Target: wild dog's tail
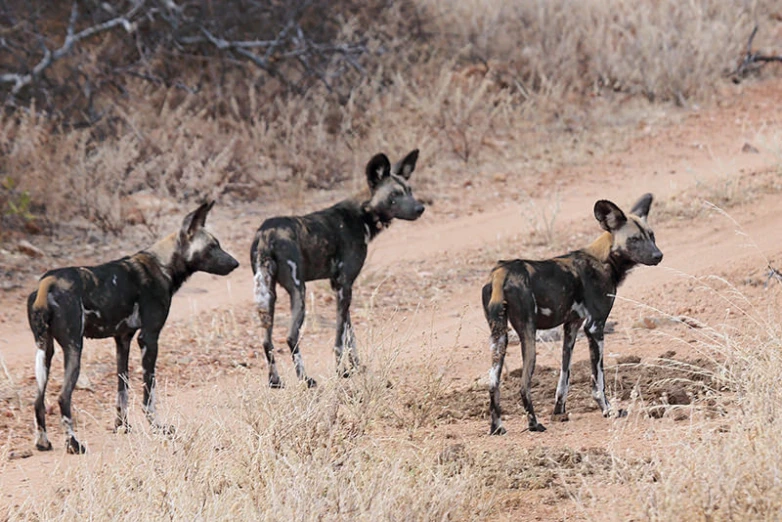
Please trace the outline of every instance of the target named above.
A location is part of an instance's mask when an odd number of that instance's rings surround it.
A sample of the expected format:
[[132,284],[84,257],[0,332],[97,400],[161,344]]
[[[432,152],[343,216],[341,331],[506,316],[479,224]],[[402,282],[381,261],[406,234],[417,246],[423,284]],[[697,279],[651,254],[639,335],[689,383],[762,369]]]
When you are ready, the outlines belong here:
[[264,233],[259,231],[254,240],[251,249],[251,259],[252,269],[254,273],[254,295],[262,327],[267,328],[272,325],[271,307],[271,303],[274,280],[274,274],[276,274],[276,262],[273,257],[273,251],[270,238]]
[[485,315],[493,334],[498,330],[498,334],[504,333],[507,326],[507,318],[505,310],[505,305],[504,286],[507,276],[508,270],[502,265],[498,265],[492,271],[489,282],[483,288],[483,292],[482,296]]
[[49,305],[48,298],[51,289],[57,282],[56,276],[46,276],[40,280],[37,290],[31,293],[28,298],[28,319],[30,327],[37,343],[46,336],[49,329],[52,313],[51,309]]

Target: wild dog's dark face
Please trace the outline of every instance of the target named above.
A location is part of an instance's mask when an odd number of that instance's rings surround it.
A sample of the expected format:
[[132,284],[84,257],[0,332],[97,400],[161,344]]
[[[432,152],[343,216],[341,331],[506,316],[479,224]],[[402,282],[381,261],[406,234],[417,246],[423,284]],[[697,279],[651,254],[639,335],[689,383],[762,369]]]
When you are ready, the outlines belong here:
[[646,221],[653,198],[651,194],[646,194],[639,199],[633,207],[630,214],[626,215],[612,202],[605,200],[601,200],[596,203],[594,209],[595,217],[600,223],[602,228],[612,233],[613,237],[613,243],[612,250],[620,253],[625,257],[636,263],[646,265],[658,265],[664,256],[656,245],[654,233]]
[[381,153],[373,157],[367,165],[366,172],[368,183],[372,196],[368,206],[375,212],[388,220],[395,218],[406,220],[416,220],[422,215],[425,209],[424,205],[414,198],[411,187],[408,182],[415,167],[419,152],[416,148],[392,167],[386,155]]
[[186,216],[182,225],[179,244],[186,264],[191,271],[201,271],[218,275],[226,275],[239,266],[238,261],[220,247],[219,241],[204,228],[206,217],[215,202],[203,204],[197,209]]

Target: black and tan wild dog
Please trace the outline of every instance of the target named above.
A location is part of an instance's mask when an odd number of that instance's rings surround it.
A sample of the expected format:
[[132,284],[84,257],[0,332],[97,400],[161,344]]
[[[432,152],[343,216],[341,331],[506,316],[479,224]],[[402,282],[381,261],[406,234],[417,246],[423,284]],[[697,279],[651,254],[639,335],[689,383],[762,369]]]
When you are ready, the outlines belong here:
[[610,415],[610,406],[606,398],[603,368],[603,334],[605,324],[613,305],[617,288],[636,264],[658,265],[664,256],[656,245],[654,234],[646,221],[653,197],[648,193],[637,201],[628,216],[613,203],[605,200],[596,201],[594,215],[605,232],[587,247],[556,258],[541,261],[517,260],[500,261],[492,271],[490,281],[482,288],[482,302],[491,333],[492,367],[490,371],[490,434],[504,434],[507,430],[502,426],[500,403],[500,378],[507,346],[507,324],[509,320],[521,341],[523,365],[521,389],[521,400],[527,414],[530,431],[545,431],[544,426],[537,421],[531,400],[530,387],[536,360],[535,329],[548,329],[564,324],[562,364],[552,420],[566,420],[565,405],[569,382],[571,357],[578,330],[585,323],[584,330],[589,344],[592,375],[592,394],[604,416]]
[[315,386],[315,381],[306,375],[299,347],[299,338],[305,312],[305,282],[315,280],[328,279],[337,296],[337,320],[335,350],[338,373],[347,376],[349,372],[343,359],[343,351],[348,348],[347,358],[352,368],[357,368],[359,363],[349,312],[352,296],[352,286],[364,264],[369,242],[388,226],[393,219],[416,220],[424,213],[424,205],[414,198],[408,181],[416,165],[419,150],[414,150],[392,167],[385,154],[376,154],[365,167],[370,193],[365,197],[358,197],[342,201],[329,208],[302,216],[269,218],[259,227],[251,248],[251,260],[254,277],[255,299],[262,327],[265,331],[263,345],[269,365],[269,383],[272,388],[282,386],[275,362],[272,336],[277,282],[288,292],[291,302],[292,318],[287,343],[290,349],[298,378],[306,382],[308,386]]
[[199,271],[225,276],[240,264],[221,248],[216,238],[204,229],[205,220],[214,202],[204,204],[186,216],[179,231],[171,234],[147,249],[130,256],[93,267],[71,267],[52,270],[43,275],[36,290],[28,297],[28,317],[37,347],[35,370],[38,388],[35,404],[36,446],[40,451],[53,449],[46,432],[44,397],[56,340],[64,350],[64,383],[59,399],[62,422],[66,432],[66,448],[68,453],[85,453],[85,447],[75,437],[71,412],[71,397],[79,375],[83,338],[114,338],[116,345],[118,385],[115,427],[129,429],[127,412],[128,402],[128,360],[131,340],[137,331],[141,331],[138,340],[142,355],[144,389],[143,406],[147,418],[154,427],[167,431],[171,429],[158,425],[155,416],[155,366],[158,350],[158,338],[167,318],[173,295],[192,274]]

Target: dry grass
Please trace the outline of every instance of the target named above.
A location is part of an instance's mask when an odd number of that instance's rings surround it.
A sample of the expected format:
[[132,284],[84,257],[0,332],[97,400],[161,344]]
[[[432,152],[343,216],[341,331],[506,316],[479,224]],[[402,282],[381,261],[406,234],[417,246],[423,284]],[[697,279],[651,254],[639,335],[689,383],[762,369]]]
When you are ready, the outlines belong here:
[[[601,130],[630,123],[644,111],[626,101],[637,97],[680,103],[709,96],[738,56],[753,23],[766,19],[773,2],[643,2],[529,2],[516,6],[497,0],[463,0],[454,4],[420,0],[387,8],[380,18],[386,27],[371,27],[366,37],[375,51],[363,78],[356,78],[343,104],[325,90],[311,89],[303,96],[272,96],[253,78],[229,77],[224,84],[189,93],[128,80],[126,97],[103,101],[109,113],[101,125],[86,129],[64,128],[32,107],[0,119],[0,148],[4,156],[3,174],[20,190],[30,192],[37,212],[56,222],[80,216],[106,231],[120,231],[127,222],[127,196],[145,188],[162,197],[184,202],[211,196],[255,200],[299,195],[307,188],[326,188],[345,183],[350,191],[363,185],[361,167],[374,152],[381,149],[396,154],[416,146],[423,148],[425,161],[446,168],[449,183],[468,173],[461,165],[517,161],[530,173],[579,160],[588,152],[613,145]],[[355,31],[354,23],[346,23],[344,31]]]
[[[633,516],[647,520],[778,520],[782,514],[782,482],[778,473],[782,462],[779,455],[782,394],[778,383],[782,365],[782,324],[775,309],[758,306],[723,278],[709,277],[696,280],[696,284],[731,311],[732,320],[715,327],[707,326],[697,329],[695,347],[715,364],[710,378],[719,395],[712,395],[721,405],[721,414],[712,421],[691,423],[687,430],[662,436],[651,462],[654,479],[631,480],[633,494],[631,498]],[[628,500],[613,499],[617,506]]]
[[177,435],[171,441],[142,432],[127,436],[113,455],[66,471],[57,498],[31,500],[10,511],[8,519],[68,520],[121,518],[136,520],[166,518],[192,520],[237,518],[243,520],[312,520],[317,519],[406,520],[481,519],[496,511],[493,495],[474,465],[460,470],[444,463],[434,448],[421,447],[386,430],[400,418],[391,411],[405,402],[394,388],[388,386],[388,360],[369,361],[370,371],[348,380],[334,378],[322,382],[315,391],[293,384],[282,390],[269,390],[255,374],[237,378],[236,387],[193,398],[199,404],[181,412],[165,412],[170,417],[179,418]]

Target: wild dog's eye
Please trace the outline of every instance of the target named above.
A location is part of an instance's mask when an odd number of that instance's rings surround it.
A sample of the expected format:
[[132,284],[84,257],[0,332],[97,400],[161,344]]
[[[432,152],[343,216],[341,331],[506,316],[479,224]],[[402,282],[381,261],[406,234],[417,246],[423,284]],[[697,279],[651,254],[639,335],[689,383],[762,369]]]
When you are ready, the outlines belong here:
[[652,242],[655,242],[655,236],[653,232],[649,232],[651,233],[649,235]]

